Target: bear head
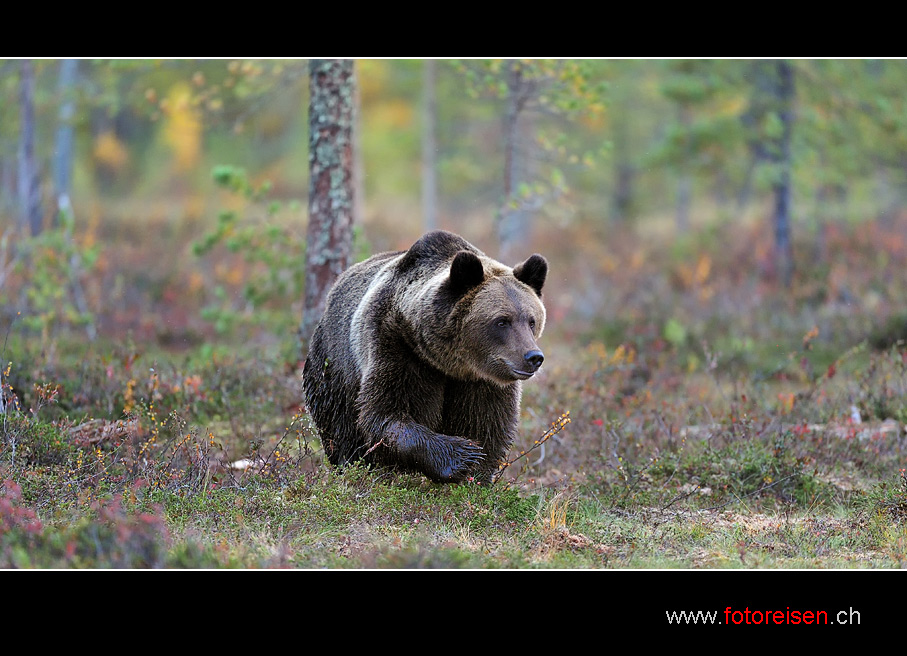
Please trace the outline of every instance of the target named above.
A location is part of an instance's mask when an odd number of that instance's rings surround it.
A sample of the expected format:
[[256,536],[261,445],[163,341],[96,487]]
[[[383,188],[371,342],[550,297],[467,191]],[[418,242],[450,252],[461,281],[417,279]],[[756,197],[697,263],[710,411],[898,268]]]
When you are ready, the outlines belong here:
[[512,269],[474,250],[460,250],[453,258],[440,286],[438,298],[444,299],[450,310],[446,326],[454,356],[475,377],[506,385],[532,377],[543,363],[544,356],[537,343],[545,327],[546,313],[542,300],[542,290],[547,276],[548,264],[543,256],[535,254]]

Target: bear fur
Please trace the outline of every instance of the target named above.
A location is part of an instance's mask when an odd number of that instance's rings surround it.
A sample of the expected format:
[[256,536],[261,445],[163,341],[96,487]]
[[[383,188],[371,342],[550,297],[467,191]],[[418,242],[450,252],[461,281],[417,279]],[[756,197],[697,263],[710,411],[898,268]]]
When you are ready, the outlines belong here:
[[328,294],[325,311],[312,336],[302,378],[307,407],[320,434],[326,456],[333,465],[343,465],[361,459],[369,463],[420,473],[437,482],[491,481],[516,436],[522,381],[533,376],[545,358],[537,344],[547,318],[541,295],[549,265],[538,253],[512,268],[497,262],[457,235],[442,230],[425,234],[407,251],[380,253],[345,270]]

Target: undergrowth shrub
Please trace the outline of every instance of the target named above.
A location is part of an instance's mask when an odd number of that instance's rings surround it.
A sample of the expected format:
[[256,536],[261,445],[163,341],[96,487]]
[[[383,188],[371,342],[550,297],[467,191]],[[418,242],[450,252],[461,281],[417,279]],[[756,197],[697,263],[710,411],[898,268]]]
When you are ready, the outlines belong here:
[[[37,235],[21,235],[11,241],[7,232],[1,233],[0,256],[9,257],[11,276],[0,276],[0,307],[18,309],[15,317],[10,316],[9,320],[19,319],[26,330],[38,335],[44,348],[52,349],[57,333],[62,330],[84,329],[91,340],[96,336],[95,311],[89,304],[90,295],[85,291],[102,249],[91,234],[80,240],[74,236],[74,218],[70,208],[59,211],[57,225],[46,228]],[[4,263],[0,260],[0,270]]]
[[[179,518],[162,509],[172,499],[199,499],[219,491],[229,492],[228,506],[260,486],[281,489],[313,469],[319,455],[312,443],[312,431],[307,415],[297,412],[278,429],[270,429],[260,440],[233,440],[228,422],[220,427],[231,439],[222,441],[213,429],[200,427],[172,409],[164,415],[165,408],[186,401],[183,391],[172,387],[151,368],[147,381],[126,385],[122,419],[44,419],[42,415],[60,399],[61,385],[36,385],[28,413],[18,408],[18,398],[6,382],[10,369],[3,371],[5,411],[0,416],[0,475],[6,479],[0,501],[0,567],[149,568],[173,566],[218,566],[237,562],[234,556],[203,545],[175,544],[168,535],[167,522]],[[42,515],[62,523],[58,527],[39,520]],[[201,385],[189,385],[188,395],[198,395]],[[222,399],[230,393],[222,384],[219,395]]]
[[163,568],[204,568],[237,566],[235,561],[215,548],[195,540],[174,541],[168,529],[162,507],[156,506],[142,510],[128,509],[117,496],[92,502],[83,514],[72,522],[57,526],[40,522],[35,510],[24,502],[21,488],[11,480],[0,482],[0,568],[140,569]]
[[[303,296],[305,253],[304,233],[288,222],[280,222],[277,217],[284,204],[267,198],[271,188],[269,181],[255,186],[242,168],[219,166],[213,170],[213,179],[220,186],[236,194],[250,205],[247,215],[233,210],[220,211],[216,228],[205,235],[192,246],[195,256],[205,256],[215,251],[219,262],[231,261],[231,265],[216,267],[213,291],[214,299],[202,311],[202,317],[213,324],[219,335],[232,334],[238,327],[247,330],[255,324],[264,322],[278,330],[287,328],[295,313],[287,310],[298,305]],[[290,210],[297,211],[299,203],[292,203]],[[236,289],[240,290],[238,296],[231,293]]]
[[876,515],[882,514],[887,518],[899,522],[907,521],[907,469],[903,468],[899,470],[897,478],[893,481],[883,481],[875,486],[869,493],[859,498],[856,504],[858,508]]
[[854,405],[859,409],[861,417],[868,419],[893,419],[903,424],[907,422],[907,348],[902,340],[897,342],[882,352],[870,352],[869,361],[865,368],[856,373],[852,391]]

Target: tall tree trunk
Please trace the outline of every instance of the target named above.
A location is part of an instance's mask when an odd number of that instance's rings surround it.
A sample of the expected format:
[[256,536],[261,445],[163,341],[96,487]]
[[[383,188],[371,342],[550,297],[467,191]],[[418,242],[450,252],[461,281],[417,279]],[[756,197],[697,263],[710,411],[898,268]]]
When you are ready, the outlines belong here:
[[353,173],[353,134],[355,91],[356,86],[353,60],[324,60],[312,59],[310,64],[309,147],[309,211],[306,253],[304,306],[299,338],[304,359],[312,333],[324,310],[327,293],[336,279],[349,265],[351,247],[354,204]]
[[20,135],[18,155],[18,190],[20,210],[20,226],[24,229],[28,228],[33,236],[41,233],[43,216],[41,206],[41,192],[40,179],[35,154],[34,142],[35,138],[34,95],[34,68],[31,60],[23,59],[20,66],[19,102],[20,110]]
[[436,80],[437,70],[436,61],[432,59],[425,59],[423,66],[423,111],[422,134],[422,190],[423,224],[425,232],[438,228],[437,163],[436,119],[437,115]]
[[774,90],[777,103],[777,111],[782,128],[776,147],[772,149],[773,157],[778,168],[778,173],[773,184],[774,200],[773,218],[775,239],[776,261],[781,280],[785,287],[789,287],[792,281],[794,265],[791,235],[791,152],[791,142],[793,122],[794,80],[793,68],[787,60],[779,60],[775,66],[775,83]]
[[747,140],[751,157],[750,167],[747,172],[744,189],[748,195],[756,165],[763,162],[771,165],[773,204],[771,224],[774,235],[774,255],[773,268],[784,287],[790,287],[794,271],[794,263],[791,234],[792,163],[791,158],[791,147],[794,116],[794,100],[795,90],[793,65],[787,60],[758,60],[751,63],[753,90],[748,110],[740,117],[748,133]]
[[616,224],[624,224],[633,218],[636,174],[636,168],[631,158],[629,143],[629,126],[616,115],[612,134],[613,150],[613,192],[611,196],[611,210],[612,222]]
[[[73,155],[73,127],[72,123],[75,112],[74,91],[78,60],[72,59],[63,59],[60,64],[58,87],[58,93],[60,105],[54,152],[53,165],[54,183],[58,212],[68,208],[71,191],[71,179]],[[58,224],[58,213],[54,218],[54,225]]]

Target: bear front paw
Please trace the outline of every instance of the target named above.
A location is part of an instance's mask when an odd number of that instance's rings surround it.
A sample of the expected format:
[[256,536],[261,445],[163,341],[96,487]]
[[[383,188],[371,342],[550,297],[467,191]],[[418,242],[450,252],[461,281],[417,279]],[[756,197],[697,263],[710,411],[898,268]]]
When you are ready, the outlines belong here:
[[484,461],[485,454],[481,447],[473,441],[459,437],[448,437],[445,445],[437,450],[433,457],[431,465],[426,473],[431,478],[439,482],[452,483],[464,481],[473,470]]

